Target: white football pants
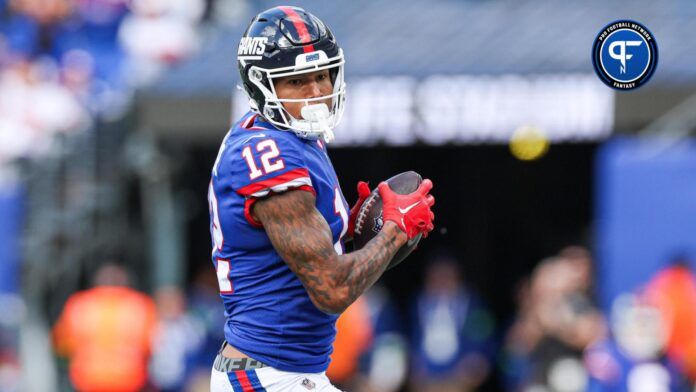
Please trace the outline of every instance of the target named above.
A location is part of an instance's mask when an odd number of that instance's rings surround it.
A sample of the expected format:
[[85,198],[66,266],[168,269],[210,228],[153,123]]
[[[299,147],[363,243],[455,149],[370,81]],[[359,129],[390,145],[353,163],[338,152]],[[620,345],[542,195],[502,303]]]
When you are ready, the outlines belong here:
[[212,369],[211,380],[211,392],[340,392],[340,390],[334,387],[324,372],[320,373],[302,373],[286,372],[275,369],[271,367],[264,367],[252,370],[240,370],[227,373]]

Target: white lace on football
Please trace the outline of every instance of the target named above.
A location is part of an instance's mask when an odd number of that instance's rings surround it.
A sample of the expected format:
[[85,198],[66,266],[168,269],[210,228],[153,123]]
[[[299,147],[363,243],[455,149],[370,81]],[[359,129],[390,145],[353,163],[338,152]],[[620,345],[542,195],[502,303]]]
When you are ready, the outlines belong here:
[[354,233],[360,235],[367,216],[368,211],[372,208],[372,206],[377,200],[377,194],[372,192],[365,201],[359,210],[357,215],[354,229]]

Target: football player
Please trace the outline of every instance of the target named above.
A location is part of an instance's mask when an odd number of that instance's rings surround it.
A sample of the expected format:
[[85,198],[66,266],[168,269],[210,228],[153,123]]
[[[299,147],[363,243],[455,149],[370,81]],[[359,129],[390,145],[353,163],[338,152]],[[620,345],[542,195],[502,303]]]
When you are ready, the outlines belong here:
[[326,149],[344,109],[344,56],[329,28],[319,19],[300,8],[281,6],[262,12],[253,19],[238,47],[238,65],[244,90],[248,93],[251,110],[236,123],[224,138],[212,171],[209,192],[213,262],[216,269],[226,314],[225,341],[214,363],[211,379],[211,391],[245,391],[336,390],[325,375],[335,334],[335,321],[340,314],[382,275],[396,251],[410,239],[433,230],[431,181],[424,180],[418,190],[408,195],[396,195],[385,182],[379,185],[385,223],[381,232],[360,250],[344,254],[344,239],[352,237],[355,215],[371,191],[365,182],[358,183],[359,200],[349,212]]

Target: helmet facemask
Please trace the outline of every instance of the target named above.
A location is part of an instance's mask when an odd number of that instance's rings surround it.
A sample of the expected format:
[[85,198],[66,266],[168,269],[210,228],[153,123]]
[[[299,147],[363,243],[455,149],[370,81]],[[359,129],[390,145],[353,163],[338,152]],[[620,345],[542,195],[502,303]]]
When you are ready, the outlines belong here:
[[[344,108],[345,93],[344,70],[344,60],[343,53],[339,50],[338,55],[329,59],[323,51],[299,55],[294,66],[272,69],[267,69],[252,65],[248,70],[249,81],[263,94],[265,103],[258,102],[250,97],[251,108],[260,113],[269,122],[281,128],[292,130],[300,137],[313,140],[321,138],[328,143],[334,139],[333,129],[339,124]],[[314,72],[328,69],[334,90],[331,94],[319,97],[304,99],[298,99],[278,98],[275,87],[275,80],[284,77],[300,75]],[[305,103],[301,110],[301,118],[296,118],[288,112],[282,103],[299,103]],[[331,99],[331,107],[327,106],[323,101]]]

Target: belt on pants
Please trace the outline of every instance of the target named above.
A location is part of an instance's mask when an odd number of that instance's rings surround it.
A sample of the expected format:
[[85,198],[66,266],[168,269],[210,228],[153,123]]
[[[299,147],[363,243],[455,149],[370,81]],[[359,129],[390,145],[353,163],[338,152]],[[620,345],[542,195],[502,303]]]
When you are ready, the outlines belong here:
[[224,342],[219,350],[214,362],[213,368],[218,371],[227,373],[242,370],[251,370],[269,366],[251,358],[229,358],[222,355],[223,349],[227,346],[227,342]]

